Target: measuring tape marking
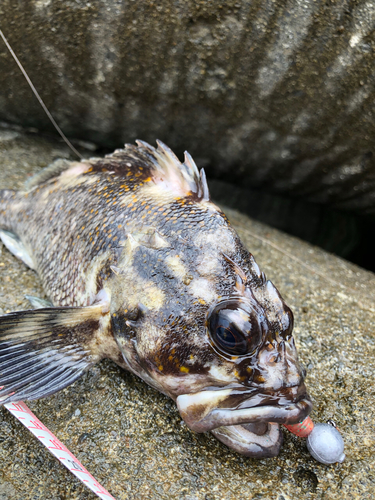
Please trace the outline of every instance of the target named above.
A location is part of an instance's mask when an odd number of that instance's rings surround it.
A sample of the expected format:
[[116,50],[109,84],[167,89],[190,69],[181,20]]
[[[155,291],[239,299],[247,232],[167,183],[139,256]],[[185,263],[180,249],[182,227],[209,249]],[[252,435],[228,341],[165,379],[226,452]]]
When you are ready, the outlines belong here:
[[31,411],[24,402],[20,401],[16,403],[3,404],[22,424],[32,432],[34,436],[38,438],[47,449],[69,470],[98,496],[104,500],[110,499],[115,500],[113,496],[98,483],[95,479],[85,468],[79,461],[66,447],[63,443],[56,438],[53,434]]

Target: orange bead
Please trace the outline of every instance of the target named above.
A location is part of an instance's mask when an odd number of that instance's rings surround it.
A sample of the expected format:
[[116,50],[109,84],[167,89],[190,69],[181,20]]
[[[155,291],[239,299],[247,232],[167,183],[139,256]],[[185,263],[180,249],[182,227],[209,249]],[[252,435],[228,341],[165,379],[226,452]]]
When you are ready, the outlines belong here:
[[299,437],[307,437],[312,431],[314,427],[314,424],[311,418],[308,416],[301,422],[296,424],[290,425],[284,425],[288,430]]

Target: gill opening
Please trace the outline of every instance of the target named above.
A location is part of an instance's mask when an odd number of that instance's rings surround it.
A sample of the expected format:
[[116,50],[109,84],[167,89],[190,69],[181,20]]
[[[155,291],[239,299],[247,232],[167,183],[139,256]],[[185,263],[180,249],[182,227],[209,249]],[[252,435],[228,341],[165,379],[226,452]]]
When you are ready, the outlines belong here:
[[4,42],[7,48],[21,71],[34,94],[40,104],[45,112],[47,116],[61,137],[71,150],[81,159],[83,159],[83,157],[76,149],[65,135],[56,122],[36,89],[23,66],[19,60],[1,29],[0,30],[0,35]]

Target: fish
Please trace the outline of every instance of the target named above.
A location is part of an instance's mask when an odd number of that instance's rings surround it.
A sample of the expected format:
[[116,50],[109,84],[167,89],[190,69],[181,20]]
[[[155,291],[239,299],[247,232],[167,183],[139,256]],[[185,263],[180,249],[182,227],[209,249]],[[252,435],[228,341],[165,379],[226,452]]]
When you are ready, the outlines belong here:
[[49,301],[30,297],[33,309],[8,313],[0,318],[0,404],[47,397],[75,382],[82,374],[104,358],[109,358],[176,402],[181,417],[193,432],[210,432],[220,441],[240,454],[257,458],[275,457],[282,446],[281,424],[291,425],[302,421],[313,409],[304,381],[306,372],[299,362],[293,335],[293,314],[272,282],[267,279],[221,209],[212,202],[204,169],[199,170],[188,152],[182,161],[160,140],[155,148],[144,141],[137,141],[102,158],[82,159],[78,161],[57,160],[30,180],[21,191],[0,190],[0,238],[8,249],[39,275]]

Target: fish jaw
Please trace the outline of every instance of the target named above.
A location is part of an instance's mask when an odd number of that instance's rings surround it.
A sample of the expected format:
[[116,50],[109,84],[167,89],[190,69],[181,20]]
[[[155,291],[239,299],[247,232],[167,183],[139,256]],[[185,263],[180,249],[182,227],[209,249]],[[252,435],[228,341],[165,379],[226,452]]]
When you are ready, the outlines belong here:
[[278,423],[267,423],[265,424],[248,424],[228,426],[222,426],[210,431],[216,438],[235,451],[245,456],[256,458],[271,458],[278,455],[283,441],[283,436]]
[[282,436],[278,424],[293,424],[301,421],[311,412],[312,404],[303,383],[298,386],[288,388],[273,394],[260,393],[256,390],[227,389],[202,391],[198,393],[181,395],[176,398],[177,406],[182,417],[189,428],[196,432],[203,432],[210,431],[222,442],[236,451],[247,456],[263,458],[277,455],[282,443]]
[[267,405],[241,409],[219,408],[215,408],[201,418],[196,418],[199,413],[202,409],[202,405],[198,403],[194,404],[191,400],[189,405],[187,400],[198,395],[184,395],[177,398],[177,405],[181,415],[184,420],[189,427],[196,432],[203,432],[210,431],[223,425],[227,426],[241,424],[246,424],[264,422],[280,423],[289,425],[297,423],[301,421],[310,413],[312,406],[310,399],[307,397],[297,403],[292,403],[287,406]]

